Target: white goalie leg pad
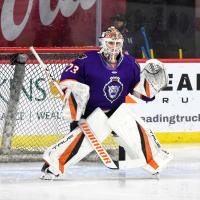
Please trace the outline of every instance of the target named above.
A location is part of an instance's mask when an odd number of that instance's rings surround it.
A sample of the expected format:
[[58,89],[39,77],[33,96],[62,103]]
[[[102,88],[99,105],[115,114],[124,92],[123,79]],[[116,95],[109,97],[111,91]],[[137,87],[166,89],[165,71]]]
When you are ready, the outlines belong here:
[[[134,140],[130,141],[130,140],[128,142],[128,138],[122,137],[119,136],[119,134],[118,135],[114,135],[114,140],[122,147],[126,150],[125,155],[125,160],[120,160],[118,161],[119,169],[135,168],[143,166],[146,162],[144,156],[141,151],[140,146],[138,142],[138,140],[135,136]],[[120,131],[118,130],[120,129],[112,127],[115,133],[120,133],[115,131]],[[115,126],[115,123],[114,125],[112,119],[108,122],[113,124],[112,125],[109,126]],[[134,151],[129,147],[133,145],[134,143],[134,147],[135,145]],[[128,151],[128,155],[127,153]],[[130,136],[129,138],[130,139]],[[120,152],[119,153],[120,155]]]
[[151,98],[155,96],[162,88],[166,87],[168,82],[168,78],[164,64],[165,63],[163,63],[156,59],[150,59],[143,65],[145,65],[140,74],[140,81],[138,85],[134,88],[134,90],[133,94],[137,97],[141,94],[147,97]]
[[[146,125],[142,120],[134,111],[129,105],[125,103],[121,105],[109,119],[108,122],[110,126],[116,133],[119,137],[118,141],[125,149],[132,161],[128,162],[129,167],[142,167],[153,174],[160,171],[172,158],[172,155],[166,151],[162,150],[160,145],[158,141],[155,137],[153,133]],[[119,166],[120,168],[120,163]]]
[[79,121],[81,116],[84,114],[87,102],[88,102],[89,96],[89,86],[85,84],[83,84],[79,82],[67,80],[68,81],[62,82],[60,84],[62,88],[67,88],[63,103],[62,111],[62,115],[64,119],[65,119],[69,122],[75,121]]
[[[65,173],[64,172],[64,168],[66,168],[72,165],[77,163],[91,152],[94,150],[91,144],[88,139],[78,126],[76,129],[75,129],[58,142],[50,147],[46,150],[43,156],[43,158],[50,166],[49,168],[51,172],[52,172],[56,175]],[[86,120],[91,129],[94,131],[96,136],[101,143],[111,132],[111,130],[107,122],[108,119],[104,112],[99,108],[97,108]]]

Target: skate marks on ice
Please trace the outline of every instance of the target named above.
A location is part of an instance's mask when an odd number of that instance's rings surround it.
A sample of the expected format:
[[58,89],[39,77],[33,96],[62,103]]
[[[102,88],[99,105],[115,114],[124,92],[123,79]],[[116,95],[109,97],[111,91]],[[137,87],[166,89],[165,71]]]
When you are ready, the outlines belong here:
[[60,180],[50,181],[39,180],[41,164],[43,163],[0,163],[0,200],[28,200],[40,200],[75,199],[100,200],[132,199],[149,200],[153,199],[172,200],[196,200],[200,199],[200,145],[193,146],[171,147],[167,149],[174,154],[174,160],[170,162],[168,166],[161,172],[160,180],[154,179],[146,172],[140,169],[114,170],[107,169],[100,163],[90,163],[82,162],[77,165],[70,168]]

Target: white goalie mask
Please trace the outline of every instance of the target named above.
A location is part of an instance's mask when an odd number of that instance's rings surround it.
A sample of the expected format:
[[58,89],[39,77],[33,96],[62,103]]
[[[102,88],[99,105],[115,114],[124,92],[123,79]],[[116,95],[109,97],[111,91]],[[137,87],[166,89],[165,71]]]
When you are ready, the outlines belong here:
[[108,62],[112,63],[116,63],[117,61],[117,57],[120,53],[122,56],[122,51],[124,39],[121,33],[113,26],[110,26],[106,31],[102,33],[101,37],[99,39],[100,45],[100,49],[101,47],[100,53],[104,53],[102,54],[107,58]]

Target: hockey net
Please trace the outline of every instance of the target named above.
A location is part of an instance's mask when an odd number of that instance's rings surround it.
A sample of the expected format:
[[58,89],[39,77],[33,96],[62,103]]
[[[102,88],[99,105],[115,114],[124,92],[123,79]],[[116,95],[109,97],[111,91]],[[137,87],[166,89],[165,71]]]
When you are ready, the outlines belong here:
[[[2,48],[0,51],[0,160],[4,162],[9,161],[25,161],[40,160],[45,149],[53,144],[69,133],[69,124],[62,118],[61,113],[62,101],[53,97],[51,93],[49,81],[39,64],[28,48]],[[64,69],[66,64],[74,60],[82,53],[86,51],[94,50],[97,48],[91,47],[85,48],[36,48],[37,51],[53,77],[55,80],[59,80],[62,72]],[[116,149],[117,145],[110,135],[102,144],[109,150]],[[19,55],[22,55],[22,59],[27,56],[28,58],[25,64],[19,59]],[[91,160],[96,159],[96,157],[91,155],[87,158]]]

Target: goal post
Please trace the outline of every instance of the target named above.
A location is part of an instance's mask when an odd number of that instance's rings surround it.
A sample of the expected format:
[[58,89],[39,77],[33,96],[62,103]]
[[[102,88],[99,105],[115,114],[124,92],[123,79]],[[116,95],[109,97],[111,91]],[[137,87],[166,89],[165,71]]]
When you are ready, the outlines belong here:
[[[61,100],[52,96],[50,90],[50,86],[48,78],[29,48],[0,48],[0,129],[0,160],[4,162],[7,161],[25,161],[41,159],[43,153],[45,149],[59,140],[69,132],[69,124],[63,119],[61,114],[62,102]],[[85,51],[97,50],[96,46],[76,48],[35,48],[35,49],[47,67],[52,77],[57,81],[59,81],[61,74],[64,69],[66,64],[72,61]],[[110,137],[103,143],[108,150],[116,147],[112,138]]]
[[22,84],[24,79],[25,69],[25,64],[27,60],[27,58],[26,54],[15,54],[11,56],[10,57],[10,61],[11,65],[15,65],[16,66],[14,71],[12,84],[10,84],[10,93],[7,106],[7,110],[5,116],[5,120],[3,128],[2,143],[2,152],[3,154],[7,154],[10,153],[11,145],[11,140],[15,125],[16,120],[16,116],[17,108],[20,96],[20,92],[22,88]]

